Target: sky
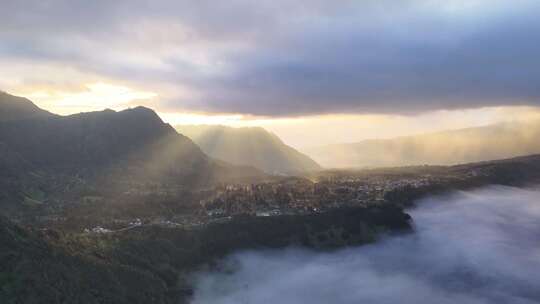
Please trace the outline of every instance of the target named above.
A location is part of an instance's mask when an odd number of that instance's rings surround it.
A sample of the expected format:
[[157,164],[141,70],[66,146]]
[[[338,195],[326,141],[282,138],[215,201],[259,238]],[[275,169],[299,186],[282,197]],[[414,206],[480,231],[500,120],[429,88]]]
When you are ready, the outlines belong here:
[[296,147],[342,142],[352,142],[367,138],[383,138],[479,125],[530,115],[540,107],[540,17],[540,2],[533,0],[504,1],[500,0],[365,0],[361,1],[299,0],[222,1],[142,0],[95,1],[41,0],[1,0],[0,21],[0,90],[30,98],[43,108],[61,114],[68,114],[107,108],[120,109],[141,105],[153,108],[167,121],[173,124],[223,124],[235,126],[262,125]]

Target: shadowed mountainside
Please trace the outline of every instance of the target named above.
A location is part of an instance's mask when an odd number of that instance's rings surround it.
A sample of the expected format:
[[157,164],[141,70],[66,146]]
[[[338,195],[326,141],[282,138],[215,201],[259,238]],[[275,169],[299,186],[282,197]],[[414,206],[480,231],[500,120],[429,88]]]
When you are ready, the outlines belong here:
[[[120,193],[136,189],[166,184],[173,188],[186,187],[206,187],[220,181],[249,180],[257,180],[265,175],[251,167],[234,166],[209,158],[188,138],[177,133],[172,127],[161,120],[156,113],[147,108],[139,107],[118,112],[108,110],[64,116],[48,115],[37,118],[6,121],[0,122],[0,185],[3,190],[0,199],[4,206],[18,206],[23,201],[34,205],[49,199],[53,194],[72,193],[82,194],[95,189]],[[25,99],[11,98],[11,102],[25,102]],[[3,108],[4,114],[16,106]],[[82,189],[78,193],[74,188]]]
[[277,136],[259,127],[239,128],[235,128],[223,126],[193,125],[180,125],[175,127],[179,132],[189,137],[197,143],[205,153],[213,157],[235,164],[253,166],[262,170],[268,173],[287,174],[291,174],[300,173],[308,171],[320,170],[321,168],[317,163],[308,157],[282,142]]
[[325,167],[343,168],[350,167],[374,167],[420,165],[426,164],[433,165],[448,165],[506,158],[532,154],[540,152],[540,121],[528,121],[526,122],[512,122],[496,124],[487,126],[440,132],[414,136],[399,137],[393,139],[367,140],[356,143],[331,145],[306,149],[305,152]]
[[[42,170],[83,173],[100,171],[106,169],[132,177],[144,174],[146,179],[159,178],[163,179],[168,178],[179,182],[202,183],[206,180],[212,181],[228,175],[235,177],[236,173],[257,176],[258,172],[254,169],[234,167],[215,161],[208,157],[188,138],[178,133],[169,125],[163,122],[154,111],[143,107],[138,107],[118,112],[110,110],[77,114],[68,116],[50,116],[33,119],[12,120],[0,123],[0,164],[8,169],[19,166],[24,166]],[[12,104],[25,100],[13,97]],[[16,106],[3,108],[5,114]]]

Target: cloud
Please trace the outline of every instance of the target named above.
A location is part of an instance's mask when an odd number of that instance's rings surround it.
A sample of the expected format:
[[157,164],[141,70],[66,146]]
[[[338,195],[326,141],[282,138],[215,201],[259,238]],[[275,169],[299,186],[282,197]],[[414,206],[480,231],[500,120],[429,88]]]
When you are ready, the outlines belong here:
[[347,249],[329,253],[319,253],[298,249],[271,251],[254,251],[238,253],[224,261],[227,273],[203,273],[198,276],[193,303],[315,303],[482,303],[537,303],[540,299],[540,276],[536,270],[540,265],[540,252],[537,245],[540,239],[537,234],[540,224],[540,191],[500,187],[493,187],[477,191],[456,193],[450,196],[430,198],[420,203],[420,207],[411,211],[417,230],[411,235],[386,239],[373,245]]
[[121,1],[31,1],[25,2],[7,0],[0,14],[0,56],[11,61],[70,66],[82,71],[129,83],[143,90],[157,91],[163,98],[161,105],[168,109],[237,113],[271,116],[292,116],[331,113],[415,113],[434,110],[506,105],[539,105],[540,62],[535,58],[540,51],[540,21],[535,14],[540,5],[533,0],[503,1],[434,1],[428,0],[384,1],[256,1]]

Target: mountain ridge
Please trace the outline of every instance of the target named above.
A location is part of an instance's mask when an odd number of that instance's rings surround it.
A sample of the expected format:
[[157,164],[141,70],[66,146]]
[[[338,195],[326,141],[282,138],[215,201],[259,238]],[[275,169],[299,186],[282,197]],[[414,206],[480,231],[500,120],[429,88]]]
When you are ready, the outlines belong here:
[[[27,166],[27,171],[43,170],[54,173],[63,172],[69,174],[95,176],[112,174],[118,178],[162,181],[169,180],[182,184],[201,185],[230,177],[234,178],[244,176],[261,176],[262,174],[253,168],[234,166],[213,160],[202,152],[200,148],[187,137],[176,132],[173,127],[161,120],[157,113],[147,107],[136,107],[116,112],[109,109],[63,116],[55,115],[42,115],[32,118],[24,117],[18,120],[0,121],[0,166],[21,173],[19,166]],[[32,103],[26,99],[13,96],[8,99],[13,103],[22,101]],[[2,108],[6,113],[16,106]]]
[[178,125],[174,127],[180,132],[184,134],[196,142],[204,152],[211,156],[234,164],[249,165],[256,167],[268,173],[287,174],[296,174],[311,171],[321,170],[321,166],[306,155],[287,145],[276,135],[260,127],[250,127],[236,128],[219,125]]
[[0,122],[39,118],[56,116],[52,113],[51,113],[40,108],[27,98],[11,95],[6,92],[0,90]]
[[398,137],[387,139],[369,139],[354,143],[336,144],[309,148],[302,150],[326,167],[344,168],[349,167],[378,167],[420,165],[449,165],[498,159],[540,153],[540,144],[537,139],[540,138],[540,121],[536,120],[507,122],[475,127]]

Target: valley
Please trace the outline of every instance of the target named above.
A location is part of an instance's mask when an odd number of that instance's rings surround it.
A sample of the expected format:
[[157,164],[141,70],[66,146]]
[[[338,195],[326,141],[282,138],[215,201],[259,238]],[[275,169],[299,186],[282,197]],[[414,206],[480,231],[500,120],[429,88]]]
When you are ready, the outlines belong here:
[[7,303],[30,303],[42,301],[101,303],[190,303],[194,290],[192,274],[205,269],[219,269],[221,259],[240,250],[300,247],[327,253],[345,247],[370,244],[387,237],[414,233],[414,220],[407,211],[419,199],[456,190],[469,190],[489,185],[526,186],[540,181],[540,155],[448,166],[418,166],[371,169],[311,169],[288,175],[273,175],[248,165],[231,164],[208,156],[188,138],[178,133],[150,109],[139,107],[118,112],[110,110],[65,116],[44,114],[29,101],[16,99],[16,102],[27,102],[26,111],[14,113],[11,120],[0,122],[0,205],[0,239],[4,247],[0,255],[0,273],[1,299]]
[[45,0],[0,0],[0,304],[517,304],[540,304],[540,153],[540,1],[465,0],[349,1],[316,0],[227,1],[123,0],[117,1]]

